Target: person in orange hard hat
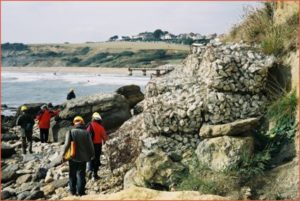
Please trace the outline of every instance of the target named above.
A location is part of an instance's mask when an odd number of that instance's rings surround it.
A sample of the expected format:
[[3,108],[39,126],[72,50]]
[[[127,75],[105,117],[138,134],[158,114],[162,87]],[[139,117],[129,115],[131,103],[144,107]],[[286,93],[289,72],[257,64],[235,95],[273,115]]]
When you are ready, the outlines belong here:
[[86,163],[94,158],[94,152],[93,143],[91,137],[86,130],[85,127],[83,118],[80,116],[76,116],[73,121],[74,126],[66,135],[65,143],[61,157],[61,160],[64,161],[64,156],[70,147],[72,140],[75,145],[75,155],[69,161],[69,181],[70,191],[72,195],[85,195],[85,188],[86,182],[85,177],[86,167]]

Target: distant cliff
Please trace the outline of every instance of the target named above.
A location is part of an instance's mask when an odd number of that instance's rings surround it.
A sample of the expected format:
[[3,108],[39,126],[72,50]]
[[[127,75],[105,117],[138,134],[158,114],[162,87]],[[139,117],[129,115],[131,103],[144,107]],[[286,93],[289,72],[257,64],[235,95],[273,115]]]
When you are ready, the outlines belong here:
[[2,44],[2,66],[16,66],[20,67],[24,66],[39,67],[55,67],[74,66],[83,67],[87,66],[96,67],[157,67],[155,66],[171,63],[178,63],[187,56],[189,50],[189,46],[176,44],[170,44],[162,42],[108,42],[104,43],[96,43],[74,44],[40,44],[30,45],[19,43],[14,43],[12,44],[8,43]]

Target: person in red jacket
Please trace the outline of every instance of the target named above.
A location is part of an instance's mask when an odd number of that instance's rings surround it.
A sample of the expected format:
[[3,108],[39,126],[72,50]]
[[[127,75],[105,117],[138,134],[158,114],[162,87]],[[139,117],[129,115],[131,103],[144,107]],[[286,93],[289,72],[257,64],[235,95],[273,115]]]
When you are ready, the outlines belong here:
[[48,142],[48,138],[50,125],[50,121],[52,117],[56,116],[60,112],[59,110],[55,111],[53,111],[49,110],[47,105],[46,104],[41,107],[41,109],[42,109],[39,114],[38,114],[36,118],[38,121],[38,123],[40,131],[40,139],[42,143],[44,143]]
[[93,160],[89,162],[88,161],[88,165],[89,175],[92,175],[92,173],[95,180],[99,179],[98,172],[100,165],[101,165],[100,160],[100,156],[102,152],[102,143],[103,145],[105,141],[108,140],[108,136],[103,126],[102,125],[102,119],[99,113],[95,112],[92,116],[92,122],[88,125],[87,130],[90,134],[92,138],[95,152],[95,156]]

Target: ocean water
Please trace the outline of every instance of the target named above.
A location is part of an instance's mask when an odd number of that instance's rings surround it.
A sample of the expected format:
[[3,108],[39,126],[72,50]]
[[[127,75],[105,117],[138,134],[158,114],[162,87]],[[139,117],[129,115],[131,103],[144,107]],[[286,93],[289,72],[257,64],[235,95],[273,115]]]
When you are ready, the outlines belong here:
[[[119,74],[100,74],[102,75],[88,73],[84,74],[74,73],[59,73],[55,75],[53,73],[49,73],[41,72],[43,73],[34,72],[30,73],[18,72],[2,72],[2,80],[1,84],[2,90],[2,104],[5,104],[9,107],[17,107],[25,103],[36,103],[43,102],[48,103],[50,102],[55,105],[63,103],[66,99],[67,94],[71,88],[73,88],[77,97],[89,95],[96,93],[109,93],[113,92],[121,86],[133,84],[140,86],[143,92],[145,86],[150,79],[149,77],[139,76],[131,76]],[[11,110],[4,110],[1,112],[5,115],[11,114]]]

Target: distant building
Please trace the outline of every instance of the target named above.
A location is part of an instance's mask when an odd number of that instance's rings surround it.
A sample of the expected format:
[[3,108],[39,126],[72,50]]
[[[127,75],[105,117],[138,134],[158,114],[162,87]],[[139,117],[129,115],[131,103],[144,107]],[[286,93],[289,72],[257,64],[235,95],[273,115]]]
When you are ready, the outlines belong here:
[[176,36],[172,34],[168,33],[169,34],[166,34],[160,37],[162,38],[159,39],[164,40],[171,40],[176,38]]

